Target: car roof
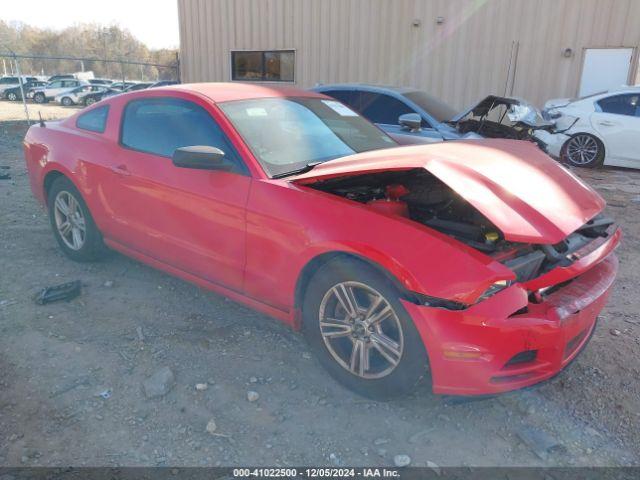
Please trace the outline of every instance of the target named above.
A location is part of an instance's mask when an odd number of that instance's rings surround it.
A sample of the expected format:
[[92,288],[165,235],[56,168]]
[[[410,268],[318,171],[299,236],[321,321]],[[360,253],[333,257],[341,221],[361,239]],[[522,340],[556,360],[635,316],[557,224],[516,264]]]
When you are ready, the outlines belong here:
[[400,94],[404,94],[419,91],[418,89],[404,86],[384,85],[361,83],[338,83],[334,84],[322,84],[316,85],[313,89],[317,91],[321,91],[325,89],[355,89],[364,91],[368,91],[383,92],[381,91],[394,92]]
[[300,97],[323,98],[327,98],[325,96],[314,92],[289,86],[279,86],[260,84],[256,84],[237,82],[214,82],[210,83],[204,83],[182,84],[160,87],[153,90],[174,91],[184,91],[197,93],[205,96],[215,103],[238,100],[264,98]]

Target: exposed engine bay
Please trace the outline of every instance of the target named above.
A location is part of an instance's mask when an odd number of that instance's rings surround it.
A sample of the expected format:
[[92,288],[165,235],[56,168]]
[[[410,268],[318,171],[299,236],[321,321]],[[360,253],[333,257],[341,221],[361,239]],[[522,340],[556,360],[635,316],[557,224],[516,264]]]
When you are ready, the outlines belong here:
[[575,254],[596,239],[608,237],[615,228],[614,221],[600,214],[556,245],[544,245],[516,243],[505,240],[503,234],[483,215],[447,185],[424,169],[419,169],[373,173],[321,180],[308,186],[315,189],[361,203],[382,214],[407,218],[438,231],[494,258],[515,272],[519,282],[528,281],[556,267],[569,265],[576,260]]

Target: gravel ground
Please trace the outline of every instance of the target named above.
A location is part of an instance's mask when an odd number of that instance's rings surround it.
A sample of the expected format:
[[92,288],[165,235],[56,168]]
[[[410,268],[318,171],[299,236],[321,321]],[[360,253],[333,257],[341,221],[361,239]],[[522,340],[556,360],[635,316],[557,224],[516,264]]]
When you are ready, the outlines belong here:
[[[640,465],[640,371],[639,262],[638,254],[640,172],[608,169],[576,172],[597,188],[609,201],[609,211],[623,227],[626,237],[619,252],[621,268],[617,284],[591,343],[570,367],[554,379],[537,387],[484,400],[462,403],[435,396],[424,389],[409,397],[382,404],[365,400],[338,386],[310,355],[302,337],[272,319],[117,254],[98,264],[77,264],[65,258],[53,240],[46,214],[31,197],[20,145],[26,129],[21,104],[0,103],[0,165],[8,166],[12,179],[0,181],[0,465],[90,466],[144,465],[198,466],[203,465],[392,465],[397,454],[409,455],[412,464],[495,466]],[[71,302],[37,306],[32,297],[41,287],[77,279],[83,282],[83,294]],[[542,459],[518,436],[524,427],[540,428],[563,446]],[[169,392],[154,398],[145,397],[144,381],[165,366],[171,370],[174,379],[154,386]],[[40,110],[45,119],[69,115],[74,109],[46,105],[30,107],[34,116]]]

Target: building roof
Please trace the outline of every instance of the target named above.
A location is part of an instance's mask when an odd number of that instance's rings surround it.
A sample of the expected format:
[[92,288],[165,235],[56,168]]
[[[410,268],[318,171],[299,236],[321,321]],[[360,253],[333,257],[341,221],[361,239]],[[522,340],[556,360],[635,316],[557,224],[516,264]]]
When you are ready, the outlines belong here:
[[326,98],[325,96],[318,93],[289,86],[285,86],[266,84],[259,84],[236,82],[213,82],[209,83],[199,83],[175,85],[164,87],[158,87],[163,89],[189,91],[204,95],[214,102],[223,102],[237,100],[261,98],[288,97],[309,97]]

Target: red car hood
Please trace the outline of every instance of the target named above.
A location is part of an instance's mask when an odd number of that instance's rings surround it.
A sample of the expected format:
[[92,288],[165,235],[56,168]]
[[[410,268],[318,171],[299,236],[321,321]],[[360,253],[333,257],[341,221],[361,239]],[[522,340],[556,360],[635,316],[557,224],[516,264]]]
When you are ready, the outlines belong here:
[[412,146],[366,152],[338,159],[316,166],[312,171],[289,178],[294,182],[304,184],[323,179],[383,171],[423,168],[446,184],[477,209],[499,229],[508,241],[547,244],[558,243],[604,209],[605,202],[595,191],[566,169],[550,158],[531,142],[498,139],[446,142],[429,145]]

